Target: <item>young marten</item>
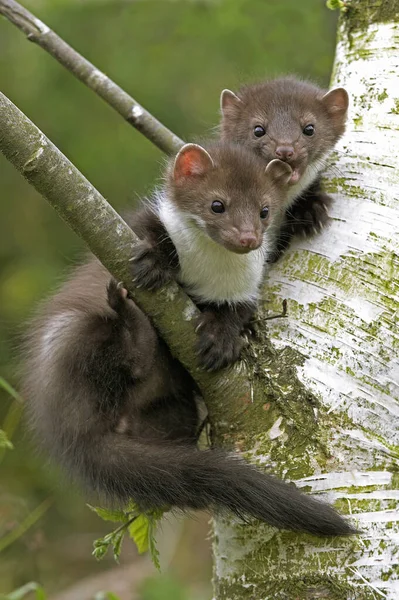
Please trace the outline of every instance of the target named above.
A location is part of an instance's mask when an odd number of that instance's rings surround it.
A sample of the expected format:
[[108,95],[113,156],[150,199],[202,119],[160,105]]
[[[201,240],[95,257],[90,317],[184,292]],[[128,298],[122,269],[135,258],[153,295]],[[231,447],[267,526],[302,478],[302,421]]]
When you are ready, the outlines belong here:
[[277,158],[286,162],[292,167],[290,190],[287,196],[285,218],[282,223],[274,261],[288,245],[293,235],[310,236],[320,231],[329,222],[328,209],[333,201],[321,188],[320,173],[326,165],[326,160],[337,142],[344,132],[349,100],[347,92],[342,88],[337,88],[327,92],[312,84],[291,77],[268,81],[243,87],[236,94],[229,90],[224,90],[221,95],[221,140],[243,144],[267,162]]
[[237,360],[244,343],[243,332],[248,326],[254,312],[268,257],[273,253],[292,173],[291,166],[279,160],[273,160],[266,167],[261,160],[241,146],[217,142],[204,148],[195,144],[188,144],[183,147],[167,171],[165,186],[136,219],[135,229],[143,241],[136,249],[132,264],[135,283],[150,289],[159,287],[172,278],[178,279],[202,311],[198,329],[198,352],[201,365],[208,370],[219,369]]
[[[44,304],[32,323],[26,339],[22,393],[26,399],[30,423],[40,445],[77,480],[107,503],[124,506],[132,499],[143,511],[159,508],[196,509],[214,508],[227,509],[239,515],[250,515],[277,527],[325,535],[350,535],[355,529],[330,506],[308,496],[232,454],[216,449],[199,451],[196,446],[199,428],[195,383],[171,354],[147,318],[97,260],[93,258],[77,270],[55,295]],[[224,327],[237,337],[244,321],[240,312],[255,301],[265,256],[269,248],[267,219],[273,219],[275,196],[291,172],[290,167],[277,161],[264,172],[255,157],[246,158],[244,149],[223,150],[217,146],[208,152],[190,144],[182,149],[170,170],[165,190],[158,195],[154,210],[127,219],[137,234],[147,234],[134,263],[136,276],[148,286],[157,285],[178,273],[193,295],[204,303],[215,302],[214,332],[225,337]],[[186,234],[195,254],[184,254]],[[224,324],[220,330],[216,317],[219,313]],[[181,263],[179,270],[174,243]],[[219,282],[212,267],[219,270]],[[208,277],[214,283],[208,288]]]

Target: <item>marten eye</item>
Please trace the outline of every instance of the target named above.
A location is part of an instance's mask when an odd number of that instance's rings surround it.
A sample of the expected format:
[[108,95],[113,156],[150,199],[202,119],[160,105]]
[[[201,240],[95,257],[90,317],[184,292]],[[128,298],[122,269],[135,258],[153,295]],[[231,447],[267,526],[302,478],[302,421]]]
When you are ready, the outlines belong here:
[[213,201],[211,205],[211,208],[214,213],[220,214],[225,212],[225,207],[222,201],[216,200],[217,201]]
[[308,125],[304,127],[303,132],[304,135],[309,136],[313,136],[315,131],[315,129],[314,125],[310,124],[308,124]]
[[268,216],[269,212],[269,208],[267,207],[263,207],[260,213],[260,218],[262,219],[266,219]]
[[266,132],[263,126],[258,125],[254,127],[254,133],[255,137],[259,138],[265,135]]

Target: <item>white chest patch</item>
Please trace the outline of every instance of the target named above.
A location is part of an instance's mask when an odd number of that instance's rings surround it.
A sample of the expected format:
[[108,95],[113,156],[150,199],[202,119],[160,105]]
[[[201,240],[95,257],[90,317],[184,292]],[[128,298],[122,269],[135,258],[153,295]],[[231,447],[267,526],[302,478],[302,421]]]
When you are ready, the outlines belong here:
[[285,208],[290,208],[294,203],[301,195],[311,184],[315,180],[319,174],[326,166],[326,162],[330,153],[330,151],[320,158],[309,164],[301,178],[299,182],[289,188],[289,189],[285,204]]
[[241,302],[253,302],[257,300],[260,285],[263,279],[265,264],[265,258],[270,250],[267,239],[260,248],[247,254],[240,255],[226,249],[212,240],[200,227],[199,220],[195,223],[193,217],[180,211],[166,198],[158,198],[158,214],[176,248],[180,264],[180,282],[197,301],[203,301],[219,303],[226,302],[236,303]]

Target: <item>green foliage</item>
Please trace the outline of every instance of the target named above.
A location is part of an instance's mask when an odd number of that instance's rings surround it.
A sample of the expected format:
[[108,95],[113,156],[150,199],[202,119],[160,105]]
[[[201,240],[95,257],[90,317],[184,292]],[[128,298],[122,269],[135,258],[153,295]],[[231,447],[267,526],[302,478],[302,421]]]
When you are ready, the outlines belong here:
[[16,400],[20,402],[22,402],[22,398],[21,397],[18,393],[4,378],[0,376],[0,387],[5,390],[5,392],[9,394],[11,396]]
[[326,5],[328,9],[333,10],[338,10],[336,9],[342,10],[345,12],[347,9],[348,0],[327,0]]
[[192,597],[187,590],[183,588],[181,584],[169,575],[162,575],[155,577],[150,577],[144,582],[140,588],[140,596],[141,600],[191,600]]
[[94,541],[93,548],[93,555],[99,561],[107,554],[108,550],[112,548],[114,559],[118,562],[121,551],[122,543],[126,533],[134,542],[140,555],[148,551],[156,568],[160,571],[159,554],[156,545],[155,535],[157,526],[165,511],[157,510],[142,514],[132,502],[125,511],[117,510],[110,510],[86,505],[105,521],[119,522],[123,523],[114,530],[103,537]]
[[93,600],[119,600],[118,596],[111,592],[107,592],[101,591],[96,593]]
[[13,449],[13,445],[9,439],[8,438],[6,432],[1,429],[0,430],[0,449]]
[[47,597],[42,587],[38,583],[34,582],[30,582],[6,595],[0,594],[0,600],[22,600],[32,593],[33,591],[35,600],[46,600]]
[[0,464],[2,461],[6,451],[14,448],[11,439],[19,424],[22,412],[22,399],[13,387],[2,377],[0,377],[0,388],[13,398],[13,401],[4,419],[3,429],[0,429]]

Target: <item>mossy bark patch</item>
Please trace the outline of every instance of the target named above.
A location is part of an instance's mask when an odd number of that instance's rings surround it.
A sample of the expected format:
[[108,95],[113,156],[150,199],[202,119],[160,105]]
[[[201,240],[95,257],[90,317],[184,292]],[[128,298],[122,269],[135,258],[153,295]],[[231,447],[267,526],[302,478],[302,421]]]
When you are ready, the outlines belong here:
[[372,23],[382,23],[399,22],[399,0],[349,0],[346,6],[347,10],[341,12],[341,18],[349,34],[360,31],[365,33]]

